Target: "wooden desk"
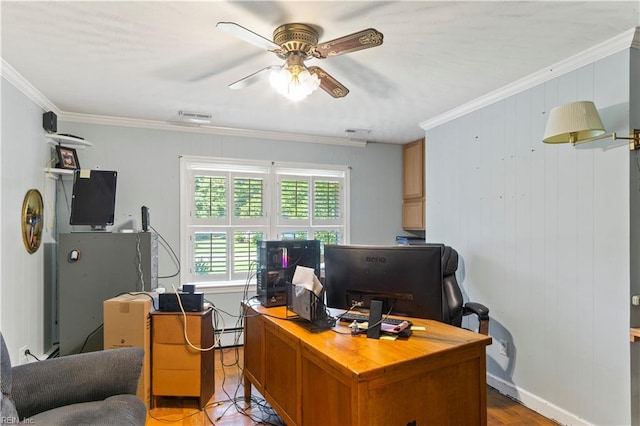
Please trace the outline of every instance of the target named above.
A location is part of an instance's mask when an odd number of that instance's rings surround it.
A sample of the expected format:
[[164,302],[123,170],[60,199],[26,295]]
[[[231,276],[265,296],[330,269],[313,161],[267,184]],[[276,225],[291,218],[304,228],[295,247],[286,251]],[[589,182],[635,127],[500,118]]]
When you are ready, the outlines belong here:
[[[314,334],[299,323],[283,319],[286,315],[286,307],[265,308],[253,301],[243,304],[246,315],[245,322],[244,376],[245,398],[250,398],[252,385],[260,392],[288,425],[486,425],[486,369],[485,348],[492,342],[489,337],[434,321],[414,319],[414,325],[425,326],[427,331],[415,331],[409,339],[392,341],[369,339],[364,335],[356,337],[329,330]],[[349,334],[348,327],[338,326],[334,330]]]

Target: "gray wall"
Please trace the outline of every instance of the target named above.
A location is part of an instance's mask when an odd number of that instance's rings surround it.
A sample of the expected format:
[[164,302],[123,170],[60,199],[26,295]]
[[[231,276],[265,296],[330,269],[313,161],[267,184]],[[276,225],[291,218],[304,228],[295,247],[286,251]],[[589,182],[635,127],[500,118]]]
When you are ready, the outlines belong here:
[[[629,424],[631,420],[629,325],[629,284],[630,280],[629,239],[629,150],[626,141],[603,140],[578,146],[542,144],[542,137],[550,109],[558,104],[579,100],[594,100],[607,129],[626,136],[629,128],[629,50],[623,51],[427,131],[427,240],[451,244],[461,255],[462,267],[458,274],[467,298],[487,304],[491,311],[490,333],[495,343],[488,349],[487,368],[490,384],[563,423]],[[496,341],[506,341],[509,356],[500,355]]]
[[[118,182],[115,225],[133,219],[140,225],[140,207],[145,204],[150,210],[151,224],[168,242],[179,257],[179,156],[190,155],[345,165],[351,167],[350,209],[351,213],[351,243],[370,244],[394,244],[396,235],[401,234],[402,172],[402,146],[386,144],[368,144],[365,148],[317,144],[256,140],[216,135],[63,122],[59,124],[59,132],[81,136],[92,142],[93,146],[79,153],[79,160],[82,167],[118,170]],[[243,294],[217,289],[204,290],[207,299],[226,312],[237,315]],[[176,272],[176,268],[167,251],[159,248],[159,276],[168,276]],[[177,278],[159,279],[159,284],[171,291],[180,284]],[[69,205],[59,197],[59,205],[64,211],[60,213],[61,222],[69,217]],[[223,314],[226,330],[236,325],[238,319]],[[225,335],[223,345],[233,344],[233,336]],[[67,183],[67,199],[70,198],[71,184]],[[254,289],[249,291],[248,296],[256,295]]]
[[[94,145],[77,153],[82,168],[114,169],[118,171],[118,184],[116,206],[116,225],[131,218],[140,223],[140,206],[149,206],[152,225],[168,240],[175,249],[179,249],[179,156],[190,155],[344,165],[351,166],[351,242],[364,244],[383,243],[394,244],[396,235],[401,233],[402,173],[401,146],[388,144],[368,144],[365,148],[323,144],[270,141],[197,133],[66,122],[58,122],[58,132],[79,135]],[[70,181],[65,187],[70,200]],[[68,228],[61,219],[60,229]],[[69,210],[63,215],[67,224]],[[163,270],[161,276],[171,271]]]
[[[2,219],[0,273],[0,328],[11,351],[10,356],[14,362],[18,362],[18,348],[28,346],[33,353],[40,354],[47,350],[46,344],[51,342],[50,330],[51,322],[44,312],[50,312],[49,302],[44,299],[50,288],[50,277],[45,277],[46,265],[52,259],[45,257],[45,246],[53,243],[52,234],[55,230],[55,222],[52,213],[55,202],[55,182],[43,172],[50,158],[50,146],[46,145],[42,128],[42,109],[31,101],[3,78],[1,84],[1,117],[2,121],[0,162],[2,203],[1,210]],[[43,243],[37,252],[29,254],[24,247],[20,227],[20,219],[23,199],[27,191],[32,188],[38,189],[44,198],[45,208],[45,231]]]
[[[282,142],[187,132],[136,128],[58,121],[58,132],[82,136],[94,145],[77,151],[82,168],[114,169],[119,172],[116,206],[116,226],[133,219],[140,227],[140,206],[145,205],[150,208],[152,225],[164,237],[179,256],[179,156],[195,155],[342,165],[351,166],[351,242],[363,244],[394,244],[396,234],[401,233],[402,173],[402,146],[387,144],[370,144],[363,148],[309,143]],[[52,282],[49,273],[52,258],[44,255],[45,249],[29,255],[23,247],[19,227],[20,211],[24,195],[29,188],[39,188],[45,197],[47,224],[46,244],[53,245],[58,232],[70,232],[68,224],[72,182],[68,175],[62,178],[48,177],[44,171],[53,156],[52,147],[46,144],[42,123],[43,108],[2,78],[2,207],[2,265],[0,286],[0,327],[8,342],[12,359],[18,361],[18,347],[27,346],[34,354],[41,354],[48,350],[51,342],[50,301],[44,296],[51,293]],[[237,314],[241,293],[207,295],[217,305],[231,313]],[[176,266],[167,251],[159,248],[159,272],[161,276],[174,274]],[[167,288],[179,284],[176,278],[159,281]],[[227,318],[227,327],[234,326],[234,320]]]

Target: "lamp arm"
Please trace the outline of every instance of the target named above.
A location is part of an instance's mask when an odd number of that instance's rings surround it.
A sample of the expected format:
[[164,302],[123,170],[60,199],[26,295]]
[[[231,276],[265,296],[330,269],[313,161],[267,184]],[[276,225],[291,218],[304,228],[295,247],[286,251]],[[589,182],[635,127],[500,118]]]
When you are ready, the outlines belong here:
[[614,140],[618,139],[616,133],[612,133],[610,134],[606,134],[594,137],[584,139],[576,140],[572,142],[572,145],[576,145],[590,142],[607,138],[611,138]]
[[572,141],[572,145],[575,145],[594,141],[610,137],[613,140],[629,140],[633,141],[629,143],[630,150],[640,149],[640,129],[634,129],[630,137],[623,137],[619,136],[614,132],[610,134],[607,134],[585,139],[574,141]]

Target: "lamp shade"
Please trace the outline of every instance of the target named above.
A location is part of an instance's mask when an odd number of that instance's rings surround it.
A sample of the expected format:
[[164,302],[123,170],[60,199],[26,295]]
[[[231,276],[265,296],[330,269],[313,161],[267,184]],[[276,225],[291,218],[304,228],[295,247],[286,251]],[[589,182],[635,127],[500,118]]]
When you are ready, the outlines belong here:
[[544,135],[543,142],[548,143],[565,143],[570,142],[575,144],[579,140],[591,138],[599,136],[605,133],[604,127],[594,103],[590,101],[578,101],[564,104],[557,106],[551,110]]

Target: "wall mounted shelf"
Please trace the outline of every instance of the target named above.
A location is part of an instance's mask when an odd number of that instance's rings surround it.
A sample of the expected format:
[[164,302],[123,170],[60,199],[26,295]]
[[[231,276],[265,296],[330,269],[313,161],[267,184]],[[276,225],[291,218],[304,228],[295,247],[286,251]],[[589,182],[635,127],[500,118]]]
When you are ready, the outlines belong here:
[[66,175],[71,176],[74,174],[74,170],[72,169],[49,168],[48,168],[44,168],[45,173],[53,175],[57,177],[58,176],[64,176]]
[[63,135],[53,134],[46,133],[45,136],[47,139],[47,143],[51,145],[56,145],[61,144],[69,146],[76,146],[80,148],[88,147],[92,146],[92,143],[83,139],[75,137]]

